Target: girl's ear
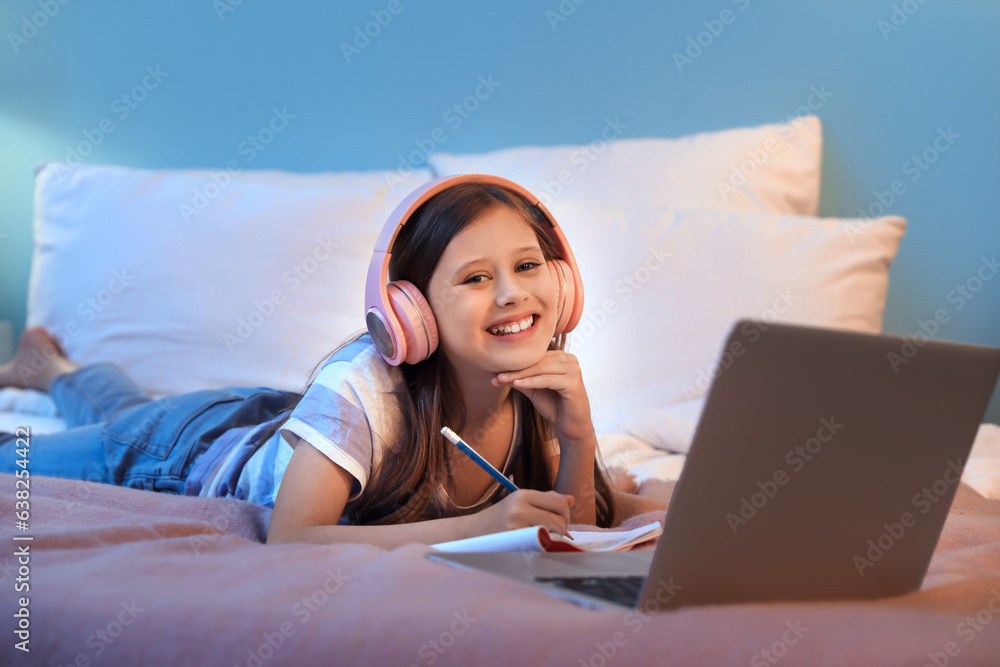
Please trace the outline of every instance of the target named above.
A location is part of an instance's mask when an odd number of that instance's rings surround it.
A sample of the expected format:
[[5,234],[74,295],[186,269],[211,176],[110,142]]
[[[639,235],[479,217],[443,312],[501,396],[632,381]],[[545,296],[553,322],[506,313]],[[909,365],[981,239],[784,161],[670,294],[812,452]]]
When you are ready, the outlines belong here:
[[557,302],[556,307],[557,321],[553,336],[557,336],[565,331],[573,310],[575,294],[575,286],[569,265],[564,260],[554,259],[547,262],[551,278],[556,289]]
[[387,284],[387,294],[393,311],[399,323],[399,328],[395,331],[397,343],[402,343],[402,363],[415,364],[428,358],[438,347],[438,331],[433,313],[427,301],[418,288],[409,281],[398,280]]

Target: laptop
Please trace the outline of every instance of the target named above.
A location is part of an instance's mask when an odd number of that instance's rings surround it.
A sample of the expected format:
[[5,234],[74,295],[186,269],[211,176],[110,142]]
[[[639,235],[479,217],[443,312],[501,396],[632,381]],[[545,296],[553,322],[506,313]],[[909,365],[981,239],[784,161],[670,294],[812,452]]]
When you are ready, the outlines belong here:
[[514,579],[576,603],[599,609],[624,607],[649,612],[694,605],[885,598],[919,590],[958,486],[963,468],[1000,372],[1000,349],[932,340],[741,320],[735,323],[728,336],[655,550],[591,553],[429,553],[433,560]]

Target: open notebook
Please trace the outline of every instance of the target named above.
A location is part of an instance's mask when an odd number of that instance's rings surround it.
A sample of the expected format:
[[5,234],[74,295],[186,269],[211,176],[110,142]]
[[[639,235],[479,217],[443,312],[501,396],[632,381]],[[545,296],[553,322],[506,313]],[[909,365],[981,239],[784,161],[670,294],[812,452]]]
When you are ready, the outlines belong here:
[[662,534],[662,526],[659,521],[628,531],[621,532],[611,531],[572,531],[573,539],[551,534],[546,528],[539,526],[529,527],[431,545],[434,550],[458,553],[486,553],[528,551],[546,552],[622,551],[651,540]]

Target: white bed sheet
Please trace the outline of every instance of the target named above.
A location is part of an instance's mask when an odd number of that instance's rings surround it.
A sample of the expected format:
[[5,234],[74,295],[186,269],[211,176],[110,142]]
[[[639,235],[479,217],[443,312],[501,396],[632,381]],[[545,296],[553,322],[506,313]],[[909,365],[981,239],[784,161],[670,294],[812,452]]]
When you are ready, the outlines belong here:
[[[604,434],[597,437],[606,466],[623,468],[633,473],[639,483],[651,478],[667,480],[678,480],[686,455],[662,450],[631,435]],[[986,498],[1000,499],[1000,425],[985,423],[980,425],[961,480]]]

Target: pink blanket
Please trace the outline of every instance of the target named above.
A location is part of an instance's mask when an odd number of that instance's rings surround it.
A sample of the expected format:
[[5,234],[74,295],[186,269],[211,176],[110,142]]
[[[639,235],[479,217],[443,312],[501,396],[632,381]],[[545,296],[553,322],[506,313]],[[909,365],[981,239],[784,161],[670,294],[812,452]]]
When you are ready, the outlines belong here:
[[[645,664],[721,665],[1000,665],[1000,501],[986,500],[962,484],[920,593],[874,602],[740,605],[684,609],[652,616],[626,611],[593,612],[488,575],[454,569],[425,559],[426,547],[414,545],[390,551],[368,546],[260,545],[269,518],[267,510],[243,502],[182,497],[37,476],[32,478],[28,531],[15,528],[15,477],[0,474],[0,505],[4,516],[0,557],[2,664],[103,665],[416,665],[520,664],[590,666]],[[29,653],[18,650],[17,624],[26,625]],[[653,519],[653,514],[629,519],[625,528]],[[29,548],[23,570],[16,550]]]

